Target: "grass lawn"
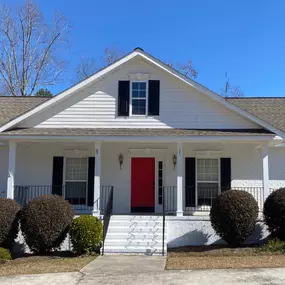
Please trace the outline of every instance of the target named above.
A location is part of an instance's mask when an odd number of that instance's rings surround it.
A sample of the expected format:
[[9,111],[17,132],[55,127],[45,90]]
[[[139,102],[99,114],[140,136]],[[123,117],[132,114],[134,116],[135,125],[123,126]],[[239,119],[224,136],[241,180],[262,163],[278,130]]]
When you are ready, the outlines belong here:
[[96,258],[96,256],[63,257],[61,256],[31,256],[33,255],[19,258],[0,264],[0,276],[15,275],[35,274],[44,273],[69,272],[79,271],[81,269],[90,262]]
[[224,246],[216,245],[211,246],[183,247],[172,250],[168,252],[166,267],[166,269],[172,270],[179,269],[219,269],[236,268],[262,268],[285,267],[285,254],[281,252],[273,252],[263,251],[258,247],[251,247],[231,248]]

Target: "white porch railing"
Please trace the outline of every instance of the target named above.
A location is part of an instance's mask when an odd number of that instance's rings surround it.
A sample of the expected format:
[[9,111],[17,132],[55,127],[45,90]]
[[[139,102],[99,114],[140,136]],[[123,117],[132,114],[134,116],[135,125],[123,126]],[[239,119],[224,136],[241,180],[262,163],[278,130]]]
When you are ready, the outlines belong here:
[[[64,195],[65,191],[65,186],[37,185],[27,185],[23,186],[14,186],[14,195],[15,199],[21,206],[25,206],[28,202],[37,197],[44,195],[51,195],[53,192],[53,190],[60,190],[64,197],[72,206],[76,214],[91,214],[93,210],[93,201],[89,203],[86,193],[82,193],[82,189],[78,189],[74,188],[68,195]],[[107,203],[107,199],[111,190],[114,186],[100,186],[100,210],[103,214]]]
[[[223,189],[215,187],[208,188],[204,187],[197,188],[195,187],[184,187],[183,190],[184,195],[183,208],[184,214],[195,212],[209,212],[213,203],[217,196]],[[165,213],[172,214],[176,213],[177,186],[166,186],[162,189],[164,189]],[[249,193],[254,197],[258,204],[259,210],[261,213],[263,210],[264,198],[263,187],[233,187],[230,189],[245,191]],[[270,189],[270,193],[274,191],[276,189]]]
[[259,212],[262,212],[263,210],[264,198],[263,187],[232,187],[232,189],[236,190],[240,190],[245,191],[252,195],[254,197],[258,204],[259,210]]

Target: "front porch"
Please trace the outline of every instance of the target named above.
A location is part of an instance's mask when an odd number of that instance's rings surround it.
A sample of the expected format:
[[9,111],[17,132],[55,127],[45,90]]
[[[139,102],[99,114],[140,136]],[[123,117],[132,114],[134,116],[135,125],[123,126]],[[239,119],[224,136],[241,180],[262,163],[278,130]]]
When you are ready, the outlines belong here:
[[35,197],[45,194],[60,194],[72,204],[77,214],[84,214],[103,215],[109,194],[113,188],[113,214],[147,213],[162,214],[164,209],[166,214],[179,216],[186,215],[207,215],[215,198],[223,191],[230,189],[244,190],[252,194],[257,201],[261,212],[264,200],[274,188],[281,187],[283,182],[276,179],[269,179],[269,160],[268,141],[248,140],[234,141],[208,140],[190,141],[150,142],[146,141],[80,142],[60,141],[50,142],[42,141],[20,142],[10,142],[8,152],[8,163],[9,175],[7,181],[7,197],[14,198],[23,205]]

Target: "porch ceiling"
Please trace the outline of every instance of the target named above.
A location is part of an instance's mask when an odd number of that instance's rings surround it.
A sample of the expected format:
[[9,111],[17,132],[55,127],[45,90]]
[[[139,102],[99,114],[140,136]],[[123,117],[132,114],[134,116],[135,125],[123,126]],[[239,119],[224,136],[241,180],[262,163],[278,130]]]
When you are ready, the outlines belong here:
[[111,136],[138,136],[147,137],[145,136],[154,137],[172,137],[180,136],[182,137],[193,136],[257,136],[271,135],[274,136],[274,134],[266,130],[262,129],[225,129],[227,130],[219,129],[202,130],[196,129],[165,129],[137,128],[23,128],[21,129],[15,129],[7,131],[0,133],[0,137],[9,135],[16,136],[75,136],[96,136],[100,137]]

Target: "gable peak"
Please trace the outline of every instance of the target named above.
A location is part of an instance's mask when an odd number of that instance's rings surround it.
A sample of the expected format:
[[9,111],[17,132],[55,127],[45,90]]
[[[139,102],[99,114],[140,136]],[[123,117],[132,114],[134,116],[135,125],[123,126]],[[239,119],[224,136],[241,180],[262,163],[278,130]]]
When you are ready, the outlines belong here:
[[144,51],[141,47],[137,47],[132,51],[135,51],[144,52]]

